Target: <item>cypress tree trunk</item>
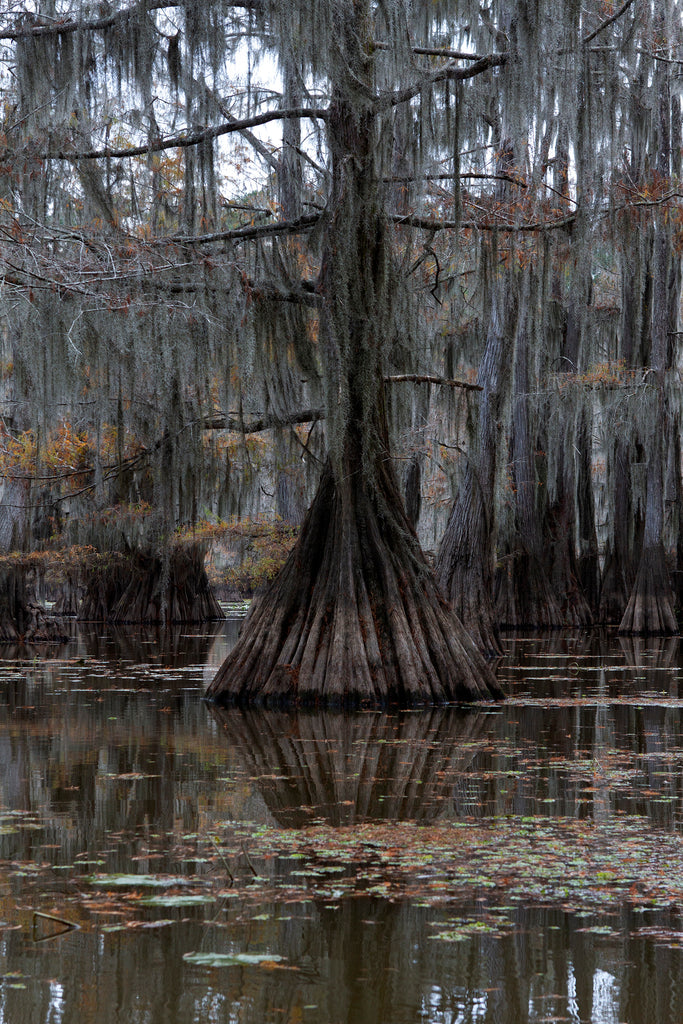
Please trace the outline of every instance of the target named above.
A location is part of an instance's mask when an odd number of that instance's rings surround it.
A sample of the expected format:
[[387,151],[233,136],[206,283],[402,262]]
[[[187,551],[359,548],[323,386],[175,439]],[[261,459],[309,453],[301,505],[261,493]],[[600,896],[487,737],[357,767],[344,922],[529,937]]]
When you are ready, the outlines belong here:
[[652,395],[651,434],[648,456],[646,509],[641,557],[630,598],[619,627],[619,633],[670,634],[678,632],[674,595],[663,542],[664,522],[664,471],[670,427],[665,391],[668,316],[667,300],[670,244],[665,226],[661,221],[656,227],[654,254],[653,334],[652,357],[654,382]]
[[504,627],[532,626],[546,628],[556,628],[563,625],[563,616],[546,570],[542,526],[539,516],[537,496],[538,483],[535,466],[535,446],[530,419],[529,398],[529,371],[531,319],[531,270],[526,268],[520,298],[515,349],[511,449],[515,531],[507,540],[507,550],[502,549],[502,563],[497,576],[496,612],[499,624]]
[[[638,566],[638,553],[641,549],[643,521],[633,502],[632,458],[640,462],[643,458],[638,441],[622,430],[618,430],[612,446],[608,452],[608,474],[614,479],[611,488],[612,499],[609,518],[610,532],[605,548],[604,568],[602,576],[598,617],[601,622],[618,625],[623,617],[634,583]],[[626,262],[622,268],[621,283],[621,306],[620,357],[627,371],[646,364],[649,360],[650,331],[644,329],[644,317],[650,310],[650,261],[645,255],[646,247],[641,241],[641,258]]]
[[391,246],[380,211],[381,188],[379,116],[372,106],[371,38],[365,5],[359,2],[339,9],[339,43],[346,67],[334,91],[328,119],[328,137],[332,161],[332,197],[319,288],[322,299],[320,338],[326,388],[326,421],[329,455],[315,499],[308,513],[298,541],[280,575],[251,610],[237,644],[208,689],[207,696],[222,703],[288,703],[337,705],[401,703],[413,704],[490,698],[500,692],[491,671],[442,596],[406,515],[391,462],[383,387],[384,355],[394,329],[393,302],[397,282],[392,272]]
[[47,615],[44,608],[36,601],[34,586],[24,568],[11,566],[0,569],[0,643],[23,643],[27,644],[44,643],[66,643],[69,638],[65,633],[62,623],[56,618]]
[[589,609],[592,622],[597,617],[600,597],[600,568],[592,474],[591,442],[593,416],[591,411],[584,409],[579,414],[579,421],[577,427],[577,446],[579,450],[577,470],[577,483],[576,488],[577,500],[578,550],[576,561],[576,576],[583,597]]
[[89,573],[84,596],[78,618],[83,621],[106,621],[120,623],[166,623],[203,622],[225,618],[211,587],[204,566],[204,549],[200,544],[174,546],[165,559],[159,554],[137,552],[127,558],[113,556],[111,563]]
[[488,656],[502,655],[502,649],[493,606],[493,575],[496,540],[496,531],[493,519],[495,504],[495,490],[502,409],[509,375],[505,369],[510,364],[504,319],[501,309],[502,302],[497,285],[494,292],[486,349],[479,369],[478,382],[483,388],[479,401],[479,418],[478,433],[438,551],[436,566],[437,580],[464,625],[481,650]]
[[[577,452],[584,468],[590,464],[590,432],[585,428],[581,438],[579,425],[587,415],[584,411],[577,414],[571,403],[561,403],[558,422],[548,422],[546,449],[555,444],[557,462],[554,500],[548,502],[547,511],[542,520],[548,543],[544,545],[547,573],[561,609],[565,626],[581,627],[591,625],[592,613],[580,584],[577,558],[578,508],[578,489],[581,470],[577,465]],[[591,155],[589,149],[591,139],[589,101],[587,91],[588,69],[582,60],[577,68],[575,144],[577,191],[575,217],[568,245],[569,261],[562,274],[555,269],[553,288],[563,310],[563,324],[557,332],[561,365],[576,373],[584,363],[584,342],[592,290],[591,265],[587,255],[590,249],[590,229],[589,206],[592,189]],[[564,123],[559,131],[557,176],[563,198],[569,199],[569,139],[567,127]],[[589,527],[584,519],[582,526],[584,544],[590,544],[592,523]],[[583,511],[592,512],[591,503],[586,506],[585,480]],[[541,502],[547,499],[545,490],[539,497]],[[597,567],[597,541],[593,550]],[[566,443],[568,438],[576,438],[571,446]]]
[[[620,633],[671,634],[678,632],[674,595],[664,545],[664,481],[671,422],[665,390],[665,378],[673,357],[673,346],[669,344],[670,310],[669,296],[672,247],[670,229],[664,214],[660,211],[655,222],[653,253],[652,352],[653,388],[651,398],[650,436],[647,473],[647,492],[642,552],[637,574],[627,607],[619,627]],[[655,74],[658,104],[657,169],[662,180],[668,180],[670,169],[671,141],[670,126],[671,106],[666,72],[658,63]]]
[[[584,463],[584,485],[583,498],[588,506],[586,512],[592,511],[590,485],[586,486],[586,472],[585,463],[590,461],[590,438],[585,423],[586,413],[579,412],[579,421],[573,413],[563,414],[559,432],[561,449],[557,456],[559,463],[555,498],[547,510],[545,557],[546,571],[561,611],[564,626],[585,627],[592,623],[592,613],[581,584],[576,551],[577,517],[576,498],[578,483],[573,451],[569,456],[563,446],[567,433],[576,438],[573,446]],[[597,543],[595,543],[584,566],[594,593],[597,593]],[[583,527],[590,531],[594,522],[583,516]],[[585,537],[587,548],[595,537]],[[590,578],[591,566],[595,581]],[[580,429],[582,421],[584,429]]]

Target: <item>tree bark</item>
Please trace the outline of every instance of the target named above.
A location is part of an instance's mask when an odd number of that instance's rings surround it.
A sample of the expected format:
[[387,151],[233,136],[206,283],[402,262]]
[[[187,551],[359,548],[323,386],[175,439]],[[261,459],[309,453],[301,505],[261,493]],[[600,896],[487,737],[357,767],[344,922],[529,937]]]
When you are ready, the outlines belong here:
[[426,704],[487,699],[501,692],[481,655],[443,598],[405,514],[389,460],[377,465],[374,487],[359,470],[357,458],[345,459],[346,472],[337,477],[328,461],[316,498],[308,513],[298,541],[281,573],[262,597],[255,600],[239,640],[207,691],[207,696],[222,703],[353,705]]
[[[610,487],[609,534],[606,542],[598,615],[600,622],[617,625],[621,622],[634,584],[638,566],[638,555],[642,546],[643,519],[634,500],[634,487],[632,463],[644,461],[640,439],[636,437],[619,422],[613,443],[607,453],[607,473],[614,480]],[[647,366],[650,360],[651,333],[646,319],[651,313],[651,244],[640,233],[637,258],[624,260],[621,271],[621,322],[619,355],[626,371]],[[633,170],[631,175],[638,180],[638,175]]]

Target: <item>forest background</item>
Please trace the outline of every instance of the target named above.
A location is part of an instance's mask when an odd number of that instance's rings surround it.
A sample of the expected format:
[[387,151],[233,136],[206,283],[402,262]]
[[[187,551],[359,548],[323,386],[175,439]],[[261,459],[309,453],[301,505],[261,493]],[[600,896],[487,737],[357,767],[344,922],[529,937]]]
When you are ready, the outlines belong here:
[[[222,546],[261,545],[260,581],[274,577],[213,693],[254,697],[448,699],[496,694],[485,657],[499,653],[501,628],[612,625],[636,633],[677,633],[682,605],[680,307],[681,302],[683,13],[677,0],[566,3],[369,0],[58,2],[15,5],[6,0],[0,19],[0,309],[2,356],[1,626],[5,638],[48,636],[55,630],[35,599],[48,586],[59,611],[112,621],[195,621],[221,614],[205,571]],[[275,572],[298,536],[286,568]]]

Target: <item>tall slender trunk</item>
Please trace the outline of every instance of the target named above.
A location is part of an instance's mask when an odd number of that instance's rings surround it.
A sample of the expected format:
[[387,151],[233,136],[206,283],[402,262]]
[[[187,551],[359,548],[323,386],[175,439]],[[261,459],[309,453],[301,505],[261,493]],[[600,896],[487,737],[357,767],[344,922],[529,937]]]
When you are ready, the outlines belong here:
[[[664,477],[671,427],[671,418],[665,388],[667,370],[671,369],[673,349],[669,341],[670,315],[670,277],[672,253],[671,229],[664,212],[659,210],[655,220],[653,251],[652,361],[651,415],[647,473],[647,491],[642,551],[638,571],[626,610],[619,627],[621,633],[676,633],[678,629],[673,589],[664,544]],[[671,152],[671,106],[667,70],[658,63],[655,72],[656,93],[658,102],[657,170],[662,181],[669,179]]]
[[519,305],[516,335],[512,408],[511,456],[512,460],[512,490],[511,501],[514,511],[514,526],[501,548],[500,565],[497,576],[496,614],[502,627],[534,626],[555,629],[563,624],[562,613],[545,568],[544,545],[537,496],[538,482],[535,463],[536,447],[530,413],[529,395],[530,389],[529,366],[531,339],[532,301],[532,271],[528,267],[524,272]]
[[651,413],[647,473],[647,493],[642,548],[639,566],[627,607],[619,627],[620,633],[672,634],[678,632],[674,595],[664,545],[664,478],[666,454],[670,437],[670,425],[665,390],[668,347],[668,295],[669,261],[671,246],[667,228],[661,218],[655,229],[653,268],[654,279],[652,333],[652,370]]
[[[590,476],[591,443],[588,411],[584,408],[577,413],[571,406],[559,409],[559,424],[548,424],[548,431],[558,449],[554,455],[557,460],[555,493],[547,508],[543,521],[544,533],[547,537],[545,561],[548,576],[560,607],[565,626],[585,627],[592,623],[592,613],[582,585],[577,555],[577,538],[579,527],[579,508],[583,514],[580,521],[584,556],[583,569],[592,592],[597,595],[597,541],[595,537]],[[565,337],[562,348],[563,364],[577,371],[581,362],[582,341],[589,290],[585,280],[585,270],[573,266],[574,289],[567,312]],[[577,500],[580,483],[582,487],[582,504]],[[574,439],[571,445],[566,444],[567,437]]]
[[[638,556],[642,543],[642,518],[633,499],[632,461],[640,461],[640,442],[622,430],[618,430],[607,454],[607,470],[612,482],[610,487],[609,534],[606,543],[598,615],[601,622],[617,625],[621,621],[635,581],[638,565]],[[626,372],[643,365],[647,361],[643,348],[646,338],[649,349],[649,329],[644,331],[643,318],[649,310],[649,274],[643,274],[643,261],[649,267],[650,260],[637,259],[622,266],[621,285],[621,322],[619,355]]]
[[479,397],[479,420],[477,436],[471,448],[465,473],[452,508],[437,556],[436,575],[442,590],[451,602],[457,614],[481,650],[488,655],[501,655],[502,649],[493,606],[493,577],[497,530],[493,521],[495,505],[495,489],[501,431],[501,418],[509,380],[509,326],[511,317],[504,314],[501,284],[497,284],[494,288],[486,348],[479,368],[478,382],[483,389]]

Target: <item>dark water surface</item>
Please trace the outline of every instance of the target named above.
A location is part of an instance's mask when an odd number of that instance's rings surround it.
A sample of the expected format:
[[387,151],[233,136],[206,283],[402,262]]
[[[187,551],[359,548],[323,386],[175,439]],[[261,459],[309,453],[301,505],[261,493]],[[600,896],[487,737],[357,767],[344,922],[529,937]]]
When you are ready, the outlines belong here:
[[0,648],[0,1024],[252,1024],[279,1022],[378,1024],[556,1021],[647,1024],[683,1022],[683,654],[679,640],[622,641],[613,634],[510,637],[500,671],[512,694],[506,702],[479,710],[347,715],[217,712],[201,701],[202,692],[236,636],[236,622],[216,629],[167,634],[80,629],[70,644],[46,654]]

